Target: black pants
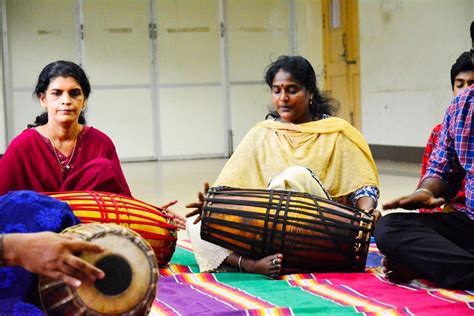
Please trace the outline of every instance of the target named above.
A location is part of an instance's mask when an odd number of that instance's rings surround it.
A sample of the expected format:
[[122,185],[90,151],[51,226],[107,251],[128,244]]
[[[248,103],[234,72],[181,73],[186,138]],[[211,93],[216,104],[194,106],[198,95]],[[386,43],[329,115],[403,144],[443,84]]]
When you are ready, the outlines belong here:
[[464,213],[437,213],[429,214],[407,213],[393,213],[382,217],[376,226],[375,237],[378,248],[388,259],[398,263],[411,270],[418,276],[433,281],[442,287],[474,290],[474,220],[469,219]]

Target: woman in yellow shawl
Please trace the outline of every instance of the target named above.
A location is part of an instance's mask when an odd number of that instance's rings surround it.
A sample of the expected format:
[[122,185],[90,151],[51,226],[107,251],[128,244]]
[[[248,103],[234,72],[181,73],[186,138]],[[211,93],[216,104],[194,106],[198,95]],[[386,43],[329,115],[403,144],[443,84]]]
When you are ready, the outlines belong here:
[[[215,181],[214,186],[227,186],[241,188],[263,189],[267,188],[297,191],[318,195],[366,210],[370,210],[376,207],[379,192],[377,188],[378,182],[377,170],[368,145],[359,131],[342,119],[331,116],[335,110],[334,101],[320,92],[317,87],[314,69],[305,58],[298,56],[280,56],[277,60],[268,66],[264,80],[271,89],[273,108],[267,116],[267,120],[259,123],[251,129],[241,142]],[[244,257],[229,250],[202,240],[199,235],[200,227],[199,221],[204,199],[204,193],[199,193],[199,202],[188,204],[187,208],[196,208],[186,216],[196,216],[187,226],[194,252],[201,271],[215,271],[229,265],[250,273],[261,273],[275,278],[279,275],[283,258],[282,254],[276,254],[257,260]],[[205,183],[205,193],[210,187]]]

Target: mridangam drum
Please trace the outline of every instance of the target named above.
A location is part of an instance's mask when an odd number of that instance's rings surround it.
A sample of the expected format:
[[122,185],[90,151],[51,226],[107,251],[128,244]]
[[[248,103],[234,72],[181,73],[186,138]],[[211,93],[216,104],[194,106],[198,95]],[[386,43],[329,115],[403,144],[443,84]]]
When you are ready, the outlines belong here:
[[102,246],[106,250],[102,253],[82,252],[79,257],[103,270],[105,274],[105,278],[92,284],[83,283],[79,288],[73,288],[60,281],[45,277],[41,278],[39,284],[40,298],[44,311],[51,315],[147,315],[155,296],[156,289],[159,273],[157,262],[152,249],[148,243],[136,233],[124,227],[112,224],[86,224],[71,227],[61,232],[71,234],[82,239]]
[[156,257],[160,266],[166,265],[170,260],[175,250],[177,238],[177,228],[172,218],[163,210],[141,201],[131,198],[111,193],[87,191],[82,191],[78,192],[49,193],[50,196],[68,203],[76,216],[80,219],[82,223],[113,223],[121,225],[131,229],[137,232],[149,242],[155,252]]
[[287,191],[239,189],[224,187],[210,188],[206,197],[202,215],[201,234],[202,239],[216,244],[246,256],[257,259],[277,253],[284,254],[282,266],[284,273],[344,271],[364,271],[370,239],[374,225],[374,217],[367,212],[307,194]]

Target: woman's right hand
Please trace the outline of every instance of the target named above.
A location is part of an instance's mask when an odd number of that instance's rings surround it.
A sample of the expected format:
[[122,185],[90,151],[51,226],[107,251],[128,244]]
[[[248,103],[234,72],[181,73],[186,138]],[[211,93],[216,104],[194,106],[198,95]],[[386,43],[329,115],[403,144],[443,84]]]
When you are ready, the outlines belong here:
[[176,225],[178,230],[185,230],[186,228],[186,219],[182,216],[170,210],[169,207],[173,206],[174,205],[179,201],[176,200],[169,202],[159,207],[161,209],[167,213],[168,215],[172,216],[174,221]]
[[85,251],[99,253],[105,250],[101,246],[79,239],[71,235],[48,232],[41,232],[37,233],[14,233],[4,235],[4,258],[7,265],[20,266],[33,273],[43,275],[60,280],[73,287],[78,287],[84,282],[93,282],[97,279],[102,279],[105,275],[103,271],[78,257],[75,254]]
[[209,189],[209,183],[205,181],[204,186],[204,193],[199,191],[198,196],[199,201],[186,205],[186,208],[193,208],[195,209],[185,215],[186,219],[193,216],[198,215],[196,219],[194,220],[193,224],[197,224],[201,219],[202,210],[204,205],[205,199],[205,195],[208,193]]

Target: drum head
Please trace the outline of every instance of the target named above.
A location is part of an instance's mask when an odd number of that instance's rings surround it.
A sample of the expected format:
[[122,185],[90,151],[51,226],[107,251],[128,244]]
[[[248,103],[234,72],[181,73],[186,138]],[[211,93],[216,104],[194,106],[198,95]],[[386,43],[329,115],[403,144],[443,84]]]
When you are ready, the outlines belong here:
[[103,253],[98,254],[89,252],[84,252],[81,256],[82,259],[104,270],[105,274],[105,278],[89,285],[85,284],[76,290],[79,298],[91,309],[103,314],[121,314],[140,304],[148,291],[148,286],[143,286],[151,283],[152,270],[146,255],[133,238],[124,238],[119,235],[110,234],[91,241],[95,244],[103,246],[107,250]]
[[41,277],[39,283],[40,298],[44,310],[50,315],[142,315],[147,314],[156,294],[156,287],[159,276],[158,265],[152,249],[148,243],[136,233],[126,228],[112,224],[85,224],[68,228],[62,233],[67,233],[84,240],[101,246],[106,250],[101,253],[83,252],[78,256],[93,265],[97,266],[105,272],[105,278],[92,284],[83,283],[79,288],[68,286],[64,282],[46,277]]

